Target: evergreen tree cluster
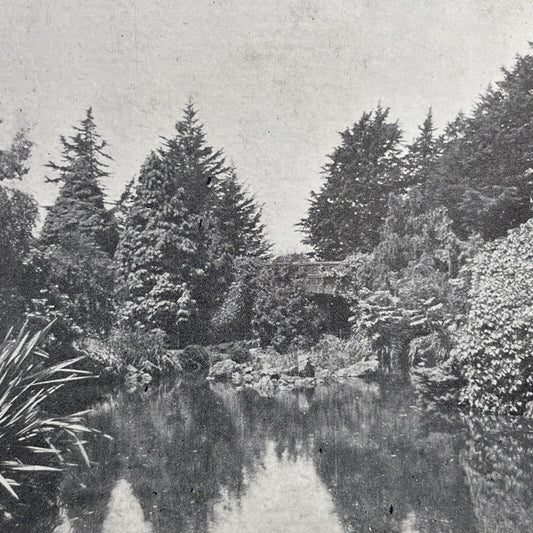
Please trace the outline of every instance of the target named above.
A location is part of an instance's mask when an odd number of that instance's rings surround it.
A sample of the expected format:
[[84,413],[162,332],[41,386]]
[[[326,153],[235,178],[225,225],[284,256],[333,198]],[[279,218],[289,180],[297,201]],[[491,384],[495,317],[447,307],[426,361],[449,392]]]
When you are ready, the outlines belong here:
[[360,120],[341,134],[341,144],[335,148],[323,170],[324,182],[319,192],[312,192],[307,216],[299,223],[305,235],[304,242],[312,246],[316,257],[325,260],[341,260],[356,252],[369,252],[378,244],[380,228],[386,216],[388,196],[392,194],[401,196],[414,188],[419,189],[427,209],[445,208],[451,220],[454,233],[463,240],[478,235],[485,240],[492,240],[502,236],[531,217],[531,203],[533,196],[533,55],[518,56],[512,70],[503,70],[503,80],[487,90],[468,117],[461,113],[445,127],[442,135],[436,136],[431,109],[414,141],[407,145],[402,144],[402,134],[398,123],[388,121],[389,110],[378,107],[375,112],[364,113]]
[[[388,109],[363,114],[361,119],[341,134],[341,143],[333,152],[323,170],[324,183],[319,191],[311,194],[309,211],[299,225],[305,234],[304,242],[312,246],[314,257],[324,260],[346,260],[336,274],[338,290],[352,299],[352,328],[358,337],[366,336],[378,356],[382,372],[415,368],[420,377],[438,387],[433,379],[437,374],[447,383],[468,383],[463,393],[471,407],[494,409],[518,402],[522,385],[530,380],[531,369],[526,364],[514,369],[505,354],[523,344],[524,333],[513,331],[514,321],[498,305],[508,306],[508,293],[524,288],[515,283],[518,275],[502,268],[509,264],[527,265],[529,248],[522,241],[512,249],[513,259],[505,256],[507,241],[495,247],[502,252],[489,257],[501,281],[479,274],[489,261],[487,252],[478,253],[530,219],[533,194],[533,56],[517,57],[514,68],[503,71],[503,80],[487,90],[469,116],[460,113],[440,135],[436,135],[431,109],[420,128],[417,137],[409,144],[402,144],[402,133],[397,123],[388,121]],[[488,292],[501,320],[494,326],[485,297]],[[508,333],[506,348],[493,348]],[[522,282],[532,281],[525,268]],[[428,369],[436,365],[440,371],[432,374]],[[514,385],[505,372],[513,373]],[[521,294],[521,303],[531,301]],[[498,390],[489,398],[491,389]]]
[[[162,333],[169,345],[180,346],[194,341],[207,342],[210,337],[209,322],[233,279],[234,262],[241,257],[265,258],[269,251],[261,218],[261,208],[238,180],[235,169],[226,165],[223,154],[208,145],[194,108],[190,102],[175,127],[175,134],[148,156],[139,173],[126,187],[119,201],[113,206],[106,206],[105,181],[109,179],[107,145],[100,137],[90,108],[72,136],[60,138],[63,149],[61,161],[47,163],[55,175],[47,180],[61,185],[55,202],[48,210],[39,239],[28,249],[37,208],[19,201],[1,213],[17,222],[19,228],[8,233],[13,244],[5,243],[22,255],[25,250],[31,276],[26,280],[27,308],[33,318],[45,322],[55,318],[52,337],[57,354],[71,351],[73,344],[84,335],[106,336],[115,325],[130,330]],[[22,172],[26,146],[18,136],[8,154],[1,153],[1,167],[16,177]],[[14,254],[4,260],[10,260],[9,272],[21,272],[17,266],[22,259]],[[1,190],[0,201],[5,204],[14,194]],[[13,212],[14,208],[25,209],[25,216]]]
[[174,138],[165,139],[162,146],[147,159],[140,172],[120,240],[115,260],[117,276],[119,317],[122,322],[151,329],[162,329],[177,346],[191,341],[204,342],[209,339],[208,323],[232,280],[233,263],[237,257],[265,257],[270,249],[265,240],[260,208],[237,180],[235,169],[228,167],[221,151],[216,151],[207,145],[202,127],[198,122],[193,105],[189,104],[185,110],[183,119],[176,124]]

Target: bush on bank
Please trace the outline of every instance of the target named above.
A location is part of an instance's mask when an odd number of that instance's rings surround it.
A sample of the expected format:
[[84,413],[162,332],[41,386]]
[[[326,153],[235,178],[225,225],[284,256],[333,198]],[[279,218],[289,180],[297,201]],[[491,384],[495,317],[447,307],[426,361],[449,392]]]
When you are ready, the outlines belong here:
[[461,402],[470,409],[516,414],[524,413],[533,400],[533,219],[518,228],[509,232],[507,237],[489,244],[473,259],[470,295],[470,306],[465,327],[461,333],[456,350],[467,383],[461,394]]
[[264,269],[260,276],[259,287],[253,310],[252,326],[254,335],[260,339],[261,346],[265,347],[271,345],[279,352],[284,352],[290,347],[309,347],[317,342],[323,329],[324,320],[319,308],[306,294],[299,280],[296,267],[288,264],[285,266],[280,266]]

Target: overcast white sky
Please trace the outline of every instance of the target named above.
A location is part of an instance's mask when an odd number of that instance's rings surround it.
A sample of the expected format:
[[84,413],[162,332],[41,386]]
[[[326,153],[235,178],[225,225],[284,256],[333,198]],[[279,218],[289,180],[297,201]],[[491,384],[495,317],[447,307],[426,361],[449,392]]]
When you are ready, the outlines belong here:
[[215,0],[0,0],[0,114],[6,121],[1,128],[4,136],[19,124],[29,124],[35,145],[32,170],[25,186],[44,206],[54,201],[56,186],[44,184],[44,161],[59,158],[59,134],[68,134],[91,105],[101,134],[110,144],[110,153],[115,159],[107,186],[110,196],[117,197],[126,181],[137,172],[148,152],[159,145],[159,135],[171,136],[173,126],[189,96],[196,102],[211,145],[223,148],[229,160],[235,163],[238,173],[265,206],[264,212],[269,234],[279,252],[301,250],[300,237],[293,225],[305,214],[310,191],[321,185],[320,168],[339,139],[337,132],[350,125],[380,101],[399,120],[410,139],[431,105],[438,125],[442,126],[461,109],[468,111],[489,82],[500,78],[499,67],[512,65],[515,54],[528,51],[528,40],[533,41],[533,3],[529,0]]

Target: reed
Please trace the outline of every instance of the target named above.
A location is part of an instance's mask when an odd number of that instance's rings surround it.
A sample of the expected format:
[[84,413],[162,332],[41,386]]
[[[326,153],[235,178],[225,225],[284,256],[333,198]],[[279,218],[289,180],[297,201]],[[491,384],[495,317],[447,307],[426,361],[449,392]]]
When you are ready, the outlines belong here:
[[51,327],[32,334],[25,325],[16,337],[10,332],[0,345],[0,490],[18,501],[21,482],[16,480],[20,473],[25,473],[22,478],[27,479],[27,473],[52,472],[61,470],[67,466],[74,456],[79,456],[89,466],[89,460],[84,445],[83,436],[91,432],[84,422],[85,411],[65,416],[54,416],[47,413],[46,407],[59,389],[68,383],[90,377],[90,373],[73,367],[82,358],[77,358],[49,365],[48,355],[39,348]]

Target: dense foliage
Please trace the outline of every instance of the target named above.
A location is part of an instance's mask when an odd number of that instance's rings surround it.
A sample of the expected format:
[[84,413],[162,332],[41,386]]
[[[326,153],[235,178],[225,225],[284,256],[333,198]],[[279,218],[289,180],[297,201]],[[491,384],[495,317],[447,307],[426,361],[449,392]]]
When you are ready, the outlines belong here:
[[259,288],[253,310],[252,326],[254,334],[259,337],[262,346],[272,345],[278,352],[284,352],[291,346],[309,346],[317,341],[321,332],[324,319],[321,315],[320,310],[312,301],[305,291],[297,272],[296,267],[290,265],[276,264],[271,267],[264,269],[258,281]]
[[313,192],[311,196],[311,204],[306,218],[302,220],[301,226],[306,234],[304,242],[312,246],[319,258],[326,260],[341,260],[356,250],[370,251],[378,241],[379,229],[386,211],[388,194],[402,189],[402,175],[400,165],[400,149],[401,133],[398,123],[388,122],[389,110],[378,107],[374,112],[364,113],[359,121],[341,133],[342,142],[329,157],[329,161],[323,170],[326,181],[318,193]]
[[54,320],[53,328],[47,338],[47,349],[56,357],[70,357],[73,350],[73,343],[85,335],[104,335],[108,333],[114,321],[114,306],[113,299],[114,277],[109,256],[83,237],[76,239],[64,239],[61,245],[55,244],[40,246],[32,250],[28,262],[28,272],[26,289],[32,296],[30,317],[33,325],[41,327]]
[[198,122],[193,105],[189,103],[185,110],[183,119],[177,123],[175,137],[167,140],[162,148],[148,158],[136,180],[115,260],[118,277],[119,314],[122,322],[131,326],[164,330],[172,344],[181,345],[192,342],[207,342],[210,330],[206,326],[232,280],[232,266],[235,258],[241,256],[264,256],[268,250],[260,217],[260,210],[238,182],[234,170],[227,168],[221,152],[213,149],[206,144],[203,128]]
[[533,55],[517,56],[515,66],[510,71],[503,69],[504,79],[487,90],[475,107],[471,116],[459,115],[456,120],[449,124],[441,141],[442,156],[437,163],[438,170],[429,182],[427,196],[437,205],[445,205],[454,223],[454,230],[462,237],[479,232],[486,240],[505,235],[507,231],[531,218],[530,199],[533,188],[531,175],[533,171],[533,121]]
[[8,149],[0,151],[0,306],[0,334],[4,335],[9,327],[21,322],[28,305],[28,295],[25,288],[26,274],[26,263],[33,238],[32,233],[38,215],[37,204],[31,196],[17,189],[15,183],[23,178],[29,170],[26,166],[27,159],[30,155],[31,143],[27,138],[25,132],[21,131],[16,135]]
[[234,264],[233,280],[225,293],[221,304],[214,314],[211,320],[211,327],[212,337],[215,341],[223,342],[246,339],[252,337],[252,322],[254,314],[254,306],[259,291],[261,279],[260,275],[265,266],[264,262],[255,258],[249,258],[243,257],[236,260]]
[[533,301],[531,292],[533,277],[533,225],[531,221],[509,233],[507,237],[488,245],[474,259],[472,265],[472,283],[470,291],[470,308],[465,326],[457,350],[468,383],[462,392],[462,399],[470,408],[519,414],[525,412],[528,402],[533,402]]
[[408,194],[390,197],[387,216],[381,230],[380,242],[370,254],[356,254],[344,262],[342,267],[337,269],[336,282],[338,290],[352,301],[352,324],[354,333],[367,337],[380,359],[382,371],[387,372],[400,370],[407,371],[411,366],[421,364],[435,364],[446,359],[451,347],[450,328],[461,321],[464,313],[463,280],[458,276],[459,266],[465,262],[475,248],[475,242],[463,242],[457,239],[451,228],[452,223],[444,208],[433,210],[427,209],[419,189],[415,187]]

